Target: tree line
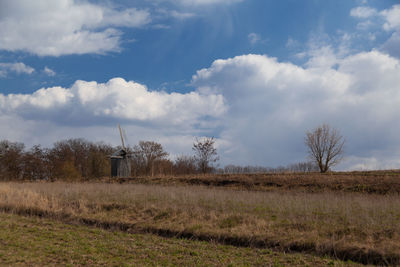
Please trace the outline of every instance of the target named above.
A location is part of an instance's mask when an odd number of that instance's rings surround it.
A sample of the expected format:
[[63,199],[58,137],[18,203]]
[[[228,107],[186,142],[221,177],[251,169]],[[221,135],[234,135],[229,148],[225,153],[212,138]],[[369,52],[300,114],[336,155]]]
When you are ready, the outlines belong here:
[[[53,144],[52,148],[46,148],[36,145],[29,149],[26,149],[23,143],[15,142],[11,142],[7,140],[0,141],[0,180],[90,180],[110,176],[110,156],[122,147],[114,147],[105,143],[101,142],[94,143],[84,139],[79,138],[60,141]],[[203,139],[197,139],[193,146],[194,155],[181,155],[172,160],[168,158],[169,154],[165,150],[161,144],[153,141],[140,141],[137,145],[127,148],[132,167],[131,172],[131,177],[142,176],[167,175],[192,174],[216,172],[214,164],[218,159],[214,138],[205,138]]]
[[216,170],[220,173],[229,174],[240,174],[263,173],[271,173],[294,172],[315,172],[319,171],[319,167],[314,162],[310,161],[301,162],[287,165],[287,166],[270,167],[258,166],[248,165],[244,166],[231,164],[224,166],[224,168]]
[[[326,124],[324,124],[311,131],[306,131],[305,143],[307,147],[310,161],[293,164],[283,167],[272,168],[255,166],[228,165],[223,168],[217,168],[216,163],[219,159],[214,138],[196,139],[192,148],[194,155],[181,155],[172,160],[161,144],[153,141],[140,141],[137,145],[127,148],[131,165],[131,176],[177,175],[207,173],[257,173],[290,171],[295,172],[312,172],[316,171],[327,172],[343,158],[343,149],[345,141],[338,131]],[[50,148],[46,148],[36,145],[26,150],[24,143],[12,142],[6,140],[0,141],[0,180],[89,180],[110,176],[110,155],[122,147],[114,147],[108,144],[101,142],[94,143],[84,139],[70,139],[57,142]]]

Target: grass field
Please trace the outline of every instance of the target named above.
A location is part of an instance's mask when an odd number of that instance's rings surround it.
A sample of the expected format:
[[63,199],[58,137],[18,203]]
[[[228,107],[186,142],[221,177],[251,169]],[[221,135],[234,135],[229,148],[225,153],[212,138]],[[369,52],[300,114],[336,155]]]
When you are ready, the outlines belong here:
[[0,183],[0,208],[4,211],[26,215],[36,215],[64,222],[92,225],[108,229],[115,229],[133,233],[152,233],[170,237],[175,236],[201,240],[205,240],[245,247],[259,248],[272,247],[277,251],[297,251],[327,255],[345,260],[349,259],[363,263],[386,264],[398,264],[400,257],[400,198],[398,194],[375,194],[340,192],[331,191],[314,193],[294,191],[270,192],[225,189],[220,187],[188,186],[175,185],[171,186],[131,184],[81,183]]
[[[199,175],[191,175],[152,177],[137,177],[134,179],[113,179],[113,181],[144,184],[173,185],[201,185],[210,187],[219,187],[242,190],[263,191],[269,192],[273,191],[310,192],[324,192],[328,191],[337,192],[352,192],[372,194],[400,194],[400,170],[386,170],[384,171],[367,171],[363,172],[359,171],[349,172],[309,173],[275,173],[253,174],[221,174]],[[107,181],[111,179],[106,178]]]
[[65,224],[52,220],[34,217],[26,217],[9,214],[0,213],[0,265],[22,266],[49,265],[58,266],[75,265],[129,266],[258,266],[357,266],[357,264],[346,263],[325,258],[300,253],[285,254],[267,249],[243,248],[199,241],[171,238],[164,238],[149,234],[133,234],[117,231],[112,232],[97,228]]

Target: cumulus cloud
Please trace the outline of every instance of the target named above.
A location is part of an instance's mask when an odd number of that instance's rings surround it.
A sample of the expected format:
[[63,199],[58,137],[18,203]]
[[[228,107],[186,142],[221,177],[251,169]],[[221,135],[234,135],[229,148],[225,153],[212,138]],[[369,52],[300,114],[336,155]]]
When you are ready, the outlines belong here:
[[0,77],[6,77],[9,72],[13,72],[19,74],[23,73],[27,74],[31,74],[34,72],[34,68],[28,66],[21,62],[11,63],[1,63],[0,61]]
[[0,0],[0,49],[10,51],[24,51],[42,56],[56,56],[72,54],[101,53],[120,50],[120,41],[121,31],[116,29],[118,27],[141,27],[149,23],[151,19],[148,11],[132,8],[121,10],[84,1],[66,0],[55,1],[49,0],[40,0],[36,1],[22,0],[8,1]]
[[159,125],[183,126],[196,124],[202,117],[217,117],[223,114],[225,110],[224,98],[220,95],[214,94],[205,95],[198,92],[192,92],[184,94],[149,91],[146,86],[132,81],[126,81],[121,78],[115,78],[105,83],[77,81],[70,88],[54,87],[40,89],[31,94],[16,94],[0,95],[0,115],[17,115],[23,119],[47,120],[57,123],[74,125],[82,122],[87,123],[101,124],[105,121],[118,121],[116,120],[149,122]]
[[396,135],[400,130],[397,118],[400,111],[400,75],[400,61],[379,51],[373,51],[355,54],[336,60],[336,67],[307,66],[303,67],[290,63],[283,63],[274,58],[263,55],[246,55],[224,60],[217,60],[208,68],[200,70],[193,77],[193,83],[200,91],[224,95],[229,109],[226,114],[220,136],[228,145],[222,149],[227,162],[267,165],[271,166],[305,160],[305,147],[303,142],[305,131],[325,122],[339,129],[347,140],[346,154],[350,158],[359,160],[345,162],[341,168],[366,167],[368,163],[375,162],[371,167],[377,167],[376,163],[391,158],[393,163],[398,162],[400,158],[396,153],[400,148],[400,141]]
[[393,8],[387,9],[382,11],[381,14],[385,19],[386,21],[383,27],[386,30],[399,30],[400,28],[400,5],[395,5],[391,7]]

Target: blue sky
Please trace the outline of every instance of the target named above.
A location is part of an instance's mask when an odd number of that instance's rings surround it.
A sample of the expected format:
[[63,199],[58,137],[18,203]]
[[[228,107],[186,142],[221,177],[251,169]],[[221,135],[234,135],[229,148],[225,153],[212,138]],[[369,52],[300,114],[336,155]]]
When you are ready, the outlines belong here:
[[173,156],[191,153],[191,146],[195,137],[212,136],[216,137],[222,165],[231,163],[271,166],[283,165],[306,160],[305,133],[322,123],[328,123],[340,130],[347,140],[345,160],[337,169],[360,169],[395,168],[400,166],[400,127],[397,122],[400,106],[400,2],[392,0],[281,0],[174,0],[110,1],[46,0],[36,1],[20,0],[12,1],[0,0],[0,139],[24,142],[29,146],[37,143],[47,146],[60,139],[78,137],[118,144],[117,124],[121,123],[126,130],[130,144],[149,139],[161,142]]

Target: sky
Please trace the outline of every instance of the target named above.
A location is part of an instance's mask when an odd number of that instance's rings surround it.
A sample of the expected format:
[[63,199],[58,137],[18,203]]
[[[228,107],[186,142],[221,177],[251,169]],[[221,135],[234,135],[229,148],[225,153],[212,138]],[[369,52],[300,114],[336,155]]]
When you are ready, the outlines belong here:
[[277,167],[308,160],[304,139],[306,133],[325,123],[338,130],[346,140],[344,160],[334,169],[339,170],[359,170],[400,168],[400,1],[396,0],[133,0],[35,0],[0,0],[0,139],[26,143],[27,147],[38,144],[48,148],[56,141],[72,138],[84,138],[94,142],[103,141],[112,145],[120,145],[118,123],[125,129],[128,144],[134,145],[141,140],[159,141],[173,158],[181,154],[192,155],[192,145],[196,137],[214,137],[220,158],[220,166],[231,164]]

